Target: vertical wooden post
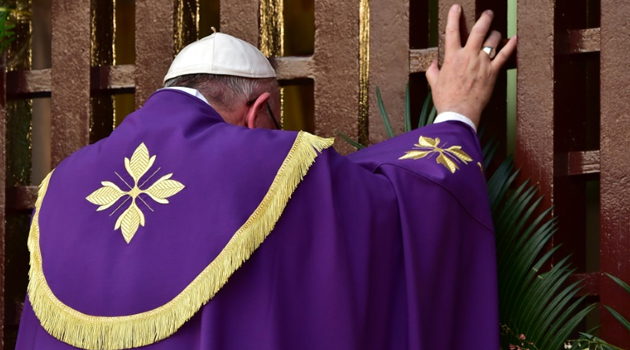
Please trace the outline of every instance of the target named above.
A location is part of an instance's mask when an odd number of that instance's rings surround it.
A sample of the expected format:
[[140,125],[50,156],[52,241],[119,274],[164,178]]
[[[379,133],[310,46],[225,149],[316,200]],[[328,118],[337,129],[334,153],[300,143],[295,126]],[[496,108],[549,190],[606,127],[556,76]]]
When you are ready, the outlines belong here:
[[[396,0],[394,1],[370,1],[370,28],[370,49],[369,89],[368,93],[369,99],[369,109],[370,143],[376,143],[387,139],[385,128],[381,119],[376,97],[376,87],[379,87],[394,130],[398,135],[404,131],[404,100],[406,85],[409,75],[409,0]],[[427,27],[422,33],[428,38]],[[413,98],[421,99],[425,96],[413,96]]]
[[136,108],[140,108],[151,94],[163,85],[163,79],[168,70],[174,56],[174,0],[137,0],[136,5],[136,14],[135,18],[136,24],[136,39],[135,43],[136,49]]
[[51,88],[52,105],[51,136],[51,155],[52,167],[56,166],[59,162],[75,151],[88,144],[89,140],[90,112],[90,67],[91,37],[90,0],[53,0],[52,7],[52,65]]
[[552,191],[553,187],[554,145],[553,139],[554,135],[554,24],[555,0],[520,0],[518,4],[519,24],[518,36],[519,34],[518,77],[516,160],[517,166],[521,168],[521,179],[531,178],[531,182],[540,186],[541,193],[545,195],[542,205],[547,208],[553,203]]
[[[556,166],[559,159],[570,152],[577,152],[599,148],[596,144],[589,148],[587,144],[589,128],[587,126],[591,120],[596,124],[594,134],[598,133],[599,108],[597,94],[597,80],[600,74],[593,67],[598,68],[599,62],[593,55],[577,54],[557,54],[554,59],[554,96],[554,129],[558,131],[554,135],[554,151],[556,155]],[[552,245],[562,245],[558,254],[558,259],[571,255],[571,263],[578,273],[586,272],[586,190],[587,176],[565,176],[554,178],[554,215],[559,218],[558,232],[552,239]],[[556,47],[565,40],[562,35],[572,28],[588,28],[587,14],[589,13],[588,2],[577,3],[571,0],[556,0],[556,14],[555,19]]]
[[[315,5],[315,45],[314,49],[315,73],[314,99],[315,103],[315,130],[318,135],[328,137],[333,136],[335,128],[355,139],[358,135],[357,118],[358,114],[359,88],[359,67],[357,58],[359,51],[359,1],[316,0]],[[336,145],[338,150],[345,153],[354,149],[343,142]]]
[[259,48],[259,0],[221,0],[220,15],[221,32],[232,35],[247,42]]
[[[630,249],[630,178],[627,173],[630,166],[630,137],[630,98],[630,85],[630,72],[627,68],[627,58],[630,54],[630,48],[627,44],[630,40],[630,29],[627,25],[627,15],[630,11],[630,3],[622,0],[601,0],[601,127],[600,150],[601,164],[600,185],[601,217],[600,228],[601,255],[600,260],[602,272],[611,274],[630,284],[630,261],[627,256]],[[606,276],[601,278],[600,300],[601,304],[611,307],[621,313],[626,319],[630,319],[630,296]],[[608,311],[602,310],[601,319],[604,326],[601,331],[602,338],[622,348],[630,348],[630,332],[614,319]]]

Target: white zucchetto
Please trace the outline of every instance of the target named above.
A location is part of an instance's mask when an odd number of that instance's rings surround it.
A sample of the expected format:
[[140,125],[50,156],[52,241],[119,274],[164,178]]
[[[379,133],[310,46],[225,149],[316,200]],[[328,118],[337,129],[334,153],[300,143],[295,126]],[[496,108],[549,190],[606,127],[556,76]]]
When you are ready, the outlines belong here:
[[223,33],[215,33],[211,35],[194,42],[183,48],[173,61],[165,77],[164,81],[183,75],[192,74],[206,74],[227,75],[251,78],[276,78],[276,73],[266,57],[255,47],[245,41]]

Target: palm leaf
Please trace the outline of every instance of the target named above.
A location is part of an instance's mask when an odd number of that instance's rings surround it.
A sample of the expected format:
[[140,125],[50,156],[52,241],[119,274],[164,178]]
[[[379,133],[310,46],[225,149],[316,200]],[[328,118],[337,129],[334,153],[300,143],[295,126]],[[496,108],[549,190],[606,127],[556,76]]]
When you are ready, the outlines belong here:
[[[419,121],[418,127],[422,127],[433,123],[436,112],[434,106],[430,112],[429,107],[431,103],[431,94],[430,91],[425,100]],[[390,138],[394,137],[395,135],[392,127],[381,95],[380,89],[377,85],[376,90],[376,95],[380,114],[388,136]],[[411,100],[409,83],[407,83],[406,91],[405,95],[404,114],[405,132],[408,132],[412,130],[411,119]],[[346,135],[338,131],[335,132],[345,141],[358,150],[367,147],[353,140]]]
[[[630,321],[629,321],[625,318],[618,312],[610,307],[606,306],[605,307],[613,316],[616,319],[627,329],[630,331]],[[630,293],[630,285],[629,285],[620,279],[616,277],[609,274],[605,274],[611,279],[629,293]]]
[[[507,159],[497,169],[488,182],[488,192],[495,225],[498,264],[500,319],[502,324],[527,336],[527,340],[534,342],[538,349],[551,350],[560,349],[565,341],[594,306],[584,306],[584,297],[576,298],[580,288],[581,281],[566,286],[566,283],[572,272],[569,262],[569,256],[562,259],[546,272],[541,273],[552,257],[556,255],[559,245],[545,251],[546,246],[556,230],[557,220],[549,217],[550,208],[539,214],[542,199],[537,193],[537,188],[526,181],[512,191],[518,171],[514,167],[511,159]],[[484,150],[484,161],[490,162],[497,147],[485,145]],[[502,339],[502,348],[507,349],[510,341],[505,335]]]
[[623,317],[620,313],[608,306],[605,306],[605,307],[615,318],[616,319],[627,329],[630,330],[630,321],[629,321]]
[[395,136],[395,135],[391,126],[388,115],[385,108],[384,103],[381,96],[380,90],[378,86],[376,86],[376,93],[379,109],[383,122],[385,126],[388,137],[391,138]]
[[405,97],[404,112],[405,132],[408,132],[412,130],[411,121],[411,114],[410,110],[411,108],[410,103],[411,105],[410,98],[410,90],[409,83],[407,83],[406,88]]
[[629,293],[630,293],[630,285],[629,285],[620,279],[616,277],[609,274],[605,274],[610,278],[625,290]]
[[12,10],[3,6],[0,10],[0,55],[15,39],[15,32],[11,30],[15,29],[15,24],[9,22],[9,15]]
[[428,122],[429,112],[430,114],[429,106],[431,105],[432,99],[431,93],[429,93],[425,99],[421,112],[418,125],[418,128],[423,127],[430,124]]
[[435,106],[433,106],[428,118],[428,122],[427,123],[428,125],[433,124],[437,114],[437,110],[436,110]]
[[[486,166],[486,168],[489,167],[498,149],[499,144],[493,140],[495,139],[493,138],[487,142],[484,146],[482,150],[483,157],[484,159],[484,163]],[[481,135],[479,135],[479,139],[481,139]]]
[[336,134],[342,138],[345,141],[358,150],[365,148],[366,146],[363,145],[353,140],[349,137],[343,133],[337,130],[335,130]]
[[593,349],[598,350],[623,350],[591,334],[597,329],[593,329],[585,333],[580,332],[580,338],[577,340],[572,342],[572,349],[577,350]]

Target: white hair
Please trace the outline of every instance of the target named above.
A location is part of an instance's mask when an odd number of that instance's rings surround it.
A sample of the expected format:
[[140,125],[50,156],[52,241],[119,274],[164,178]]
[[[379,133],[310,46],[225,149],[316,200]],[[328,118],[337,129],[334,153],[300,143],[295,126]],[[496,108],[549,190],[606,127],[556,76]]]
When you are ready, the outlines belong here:
[[[176,86],[193,88],[198,90],[207,98],[212,102],[220,104],[222,108],[232,109],[235,104],[252,101],[266,91],[273,95],[278,89],[278,84],[275,78],[264,78],[256,79],[225,75],[203,74],[191,74],[175,77],[170,79],[165,82],[164,87],[172,87]],[[269,103],[273,109],[274,99],[270,99]]]

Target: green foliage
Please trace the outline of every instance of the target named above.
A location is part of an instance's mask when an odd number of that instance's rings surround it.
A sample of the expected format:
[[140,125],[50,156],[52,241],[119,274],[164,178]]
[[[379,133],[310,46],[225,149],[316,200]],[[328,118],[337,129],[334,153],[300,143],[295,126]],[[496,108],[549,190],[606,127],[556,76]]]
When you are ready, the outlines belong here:
[[366,146],[363,145],[358,142],[353,140],[349,137],[343,133],[337,130],[335,130],[337,134],[338,135],[345,141],[358,150],[365,148]]
[[571,340],[566,342],[564,348],[574,350],[624,350],[605,341],[589,333],[580,333],[580,338],[575,340]]
[[405,128],[405,132],[408,132],[412,130],[411,121],[411,113],[410,108],[411,110],[410,93],[410,88],[409,83],[407,83],[406,88],[404,106],[404,116]]
[[[388,137],[391,138],[395,136],[387,113],[382,99],[379,87],[377,85],[376,90],[377,101],[379,108],[379,109]],[[407,94],[408,96],[408,91]]]
[[[430,92],[425,99],[420,116],[418,126],[419,128],[428,125],[433,124],[435,118],[437,113],[435,106],[432,106],[432,97]],[[431,105],[431,109],[429,109]],[[406,92],[409,93],[409,91]]]
[[[431,94],[429,93],[425,100],[422,111],[420,115],[418,127],[422,127],[433,123],[437,113],[434,106],[430,111],[429,108],[431,104]],[[383,101],[381,95],[379,87],[377,85],[376,90],[377,101],[379,108],[380,114],[387,132],[388,137],[391,138],[395,136],[392,126]],[[409,84],[407,84],[405,97],[404,114],[404,118],[405,132],[408,132],[412,130],[410,101],[410,95]],[[335,130],[336,134],[342,138],[345,141],[358,150],[365,148],[366,146],[361,144],[338,130]]]
[[[624,327],[630,331],[630,321],[629,321],[623,317],[620,313],[611,308],[607,306],[604,307],[624,326]],[[620,279],[616,277],[609,274],[606,275],[630,294],[630,285],[629,285]]]
[[[557,250],[558,246],[545,252],[546,244],[556,231],[557,225],[556,219],[548,219],[550,208],[535,217],[534,215],[543,198],[536,196],[536,187],[526,182],[517,187],[512,191],[517,173],[511,159],[507,159],[492,176],[488,182],[488,191],[495,225],[498,267],[500,321],[506,327],[526,336],[529,342],[533,342],[538,349],[553,350],[560,348],[583,319],[595,306],[582,306],[585,297],[575,298],[580,289],[578,282],[566,286],[566,282],[572,272],[566,256],[546,272],[541,273]],[[507,350],[512,343],[509,337],[502,336],[502,348]],[[487,147],[488,153],[493,147]],[[487,162],[492,157],[485,157]]]
[[15,32],[12,30],[15,28],[15,24],[14,24],[9,21],[9,17],[11,13],[11,9],[4,7],[0,7],[0,54],[5,51],[9,44],[15,40]]

